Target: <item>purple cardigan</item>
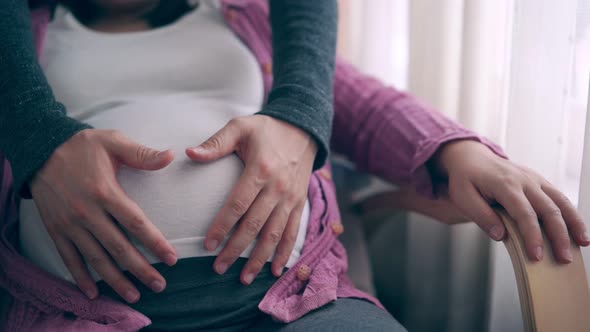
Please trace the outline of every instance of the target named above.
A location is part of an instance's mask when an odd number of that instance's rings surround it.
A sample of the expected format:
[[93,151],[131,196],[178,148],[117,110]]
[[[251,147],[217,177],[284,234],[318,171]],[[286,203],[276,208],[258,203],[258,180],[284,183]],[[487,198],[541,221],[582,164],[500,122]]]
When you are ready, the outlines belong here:
[[[504,156],[500,148],[489,141],[467,130],[436,111],[420,103],[414,98],[361,73],[352,66],[338,59],[336,67],[334,87],[334,121],[331,145],[334,151],[345,154],[361,169],[382,177],[394,183],[415,185],[421,193],[433,197],[434,185],[425,164],[441,144],[455,139],[473,139],[484,143],[499,155]],[[6,289],[14,298],[7,320],[1,328],[8,331],[52,330],[69,331],[134,331],[150,324],[149,319],[126,305],[104,297],[91,301],[74,285],[53,276],[30,263],[17,252],[18,217],[9,164],[0,152],[0,286]],[[309,186],[310,216],[305,244],[299,261],[276,281],[259,304],[260,310],[283,322],[291,322],[309,312],[341,297],[365,298],[383,308],[377,299],[356,289],[347,275],[347,259],[345,249],[336,238],[341,230],[340,217],[334,185],[331,181],[330,165],[313,173]],[[267,3],[263,0],[223,0],[223,14],[228,25],[250,49],[258,60],[263,75],[265,92],[268,93],[272,83],[272,53]],[[41,50],[52,9],[48,6],[32,11],[32,18],[37,50]]]

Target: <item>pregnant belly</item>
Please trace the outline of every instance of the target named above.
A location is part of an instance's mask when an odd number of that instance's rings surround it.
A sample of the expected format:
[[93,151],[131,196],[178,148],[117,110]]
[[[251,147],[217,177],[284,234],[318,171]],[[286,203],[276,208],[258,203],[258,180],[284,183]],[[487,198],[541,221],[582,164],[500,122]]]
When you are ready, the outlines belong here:
[[[122,166],[117,175],[117,179],[127,194],[141,207],[148,217],[162,232],[177,250],[180,258],[218,254],[223,245],[214,253],[206,252],[203,248],[204,236],[237,182],[243,170],[243,162],[234,154],[213,162],[204,164],[190,161],[184,152],[186,147],[198,145],[224,126],[230,119],[254,113],[257,109],[240,105],[233,105],[218,101],[176,96],[133,101],[128,103],[112,105],[83,120],[98,129],[117,129],[135,141],[156,149],[172,149],[175,153],[175,160],[163,169],[156,171],[144,171]],[[39,256],[47,255],[39,246],[40,237],[46,241],[50,240],[46,234],[40,234],[40,228],[44,229],[31,201],[21,203],[21,245],[25,254],[42,265],[52,258]],[[296,247],[288,265],[292,265],[298,256],[303,243],[310,207],[306,205]],[[151,263],[159,261],[134,239],[130,238]],[[241,256],[246,258],[253,248],[253,244]]]
[[138,102],[113,108],[107,112],[101,112],[86,121],[96,128],[106,128],[119,130],[132,139],[144,145],[158,149],[172,149],[175,153],[175,160],[163,169],[156,171],[145,171],[122,167],[117,176],[118,181],[129,196],[136,201],[150,219],[180,251],[200,252],[204,235],[233,189],[243,170],[243,165],[240,159],[234,154],[213,162],[204,164],[190,161],[183,151],[188,147],[198,145],[224,126],[231,118],[254,113],[253,109],[247,107],[227,104],[218,101],[196,100],[189,98],[168,97],[162,99]]

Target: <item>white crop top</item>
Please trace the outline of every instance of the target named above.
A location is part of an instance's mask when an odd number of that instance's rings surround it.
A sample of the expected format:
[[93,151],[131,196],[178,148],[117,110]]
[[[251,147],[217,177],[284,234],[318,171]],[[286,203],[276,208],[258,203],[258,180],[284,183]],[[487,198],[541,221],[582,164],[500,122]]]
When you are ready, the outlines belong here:
[[[61,8],[49,26],[41,64],[57,99],[65,105],[69,115],[100,129],[116,129],[138,142],[157,149],[174,149],[176,157],[172,164],[161,170],[152,172],[122,167],[117,177],[122,187],[162,232],[175,248],[180,258],[217,255],[225,242],[214,252],[207,252],[203,246],[205,234],[242,173],[243,163],[235,154],[215,162],[202,164],[190,161],[184,153],[185,148],[199,144],[225,125],[230,119],[255,113],[263,106],[263,84],[259,65],[248,49],[226,25],[222,17],[219,3],[215,1],[201,1],[199,7],[168,26],[140,32],[120,33],[104,33],[91,30],[81,25],[72,14]],[[24,255],[46,270],[62,278],[73,281],[72,277],[62,261],[42,222],[33,200],[22,200],[20,207],[20,244]],[[291,267],[299,258],[304,242],[309,216],[309,203],[306,202],[295,247],[286,267]],[[132,238],[139,250],[153,263],[160,261]],[[248,258],[253,248],[253,244],[240,256]],[[101,279],[91,270],[96,280]]]

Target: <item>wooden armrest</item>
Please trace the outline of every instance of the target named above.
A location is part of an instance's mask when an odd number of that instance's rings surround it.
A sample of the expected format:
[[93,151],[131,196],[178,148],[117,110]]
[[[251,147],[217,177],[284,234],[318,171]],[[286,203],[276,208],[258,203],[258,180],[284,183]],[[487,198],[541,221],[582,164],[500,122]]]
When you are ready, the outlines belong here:
[[[543,332],[566,331],[570,332],[585,331],[590,331],[590,292],[588,281],[580,248],[571,240],[571,246],[573,261],[569,264],[558,264],[553,256],[550,243],[544,233],[544,259],[540,262],[532,262],[527,258],[524,242],[513,219],[512,220],[504,210],[496,209],[507,229],[507,234],[504,243],[510,256],[516,277],[525,331],[536,331]],[[452,205],[448,200],[434,201],[421,196],[410,190],[399,190],[401,191],[383,193],[370,197],[361,202],[357,206],[361,213],[373,218],[383,216],[396,210],[407,210],[426,215],[448,224],[453,224],[467,221]]]
[[430,217],[446,224],[453,224],[469,222],[454,206],[449,200],[444,198],[435,200],[429,199],[409,188],[401,188],[399,190],[383,192],[369,197],[357,203],[355,207],[358,212],[366,218],[373,219],[379,219],[396,211],[413,211]]
[[570,248],[573,256],[573,261],[569,264],[561,264],[557,263],[551,250],[551,246],[544,233],[544,259],[539,262],[533,262],[527,258],[524,241],[517,228],[515,221],[506,214],[505,210],[498,211],[507,229],[508,235],[504,242],[511,258],[516,277],[525,331],[573,331],[590,331],[590,292],[582,255],[579,247],[571,240]]

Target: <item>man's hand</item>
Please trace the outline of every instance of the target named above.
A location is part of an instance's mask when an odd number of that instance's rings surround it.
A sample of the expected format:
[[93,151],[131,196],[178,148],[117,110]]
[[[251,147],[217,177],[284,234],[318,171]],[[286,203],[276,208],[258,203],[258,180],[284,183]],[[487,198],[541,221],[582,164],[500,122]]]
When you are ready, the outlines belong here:
[[198,147],[188,148],[185,153],[193,160],[200,162],[210,162],[235,152],[246,165],[241,177],[207,233],[205,244],[207,250],[214,251],[236,225],[236,230],[216,259],[214,269],[222,275],[236,260],[243,251],[258,237],[258,242],[241,274],[242,284],[250,284],[276,250],[272,265],[273,274],[280,277],[293,249],[298,232],[302,213],[307,197],[307,193],[317,146],[314,140],[302,130],[285,122],[263,115],[252,115],[231,120],[227,125]]
[[136,203],[126,195],[116,180],[116,173],[120,165],[146,170],[158,170],[170,164],[174,157],[171,150],[160,152],[138,144],[116,131],[87,129],[76,134],[55,150],[42,169],[38,171],[31,183],[32,194],[46,228],[64,262],[81,290],[91,299],[98,295],[98,290],[84,262],[88,263],[119,295],[129,302],[136,302],[141,294],[124,275],[116,263],[129,271],[156,293],[165,289],[165,280],[139,252],[115,223],[113,218],[164,262],[169,265],[175,264],[177,257],[175,251],[162,234],[148,219]]
[[506,233],[505,226],[489,204],[498,203],[502,205],[516,222],[524,238],[529,257],[534,260],[541,260],[543,256],[543,241],[541,231],[541,224],[552,245],[552,249],[557,260],[563,263],[572,262],[572,255],[569,249],[570,243],[570,234],[579,246],[589,246],[590,238],[581,217],[566,196],[541,176],[529,169],[497,156],[484,145],[474,141],[462,140],[448,143],[439,149],[433,160],[436,170],[449,178],[449,194],[451,199],[461,212],[474,221],[493,239],[498,241],[503,239]]

